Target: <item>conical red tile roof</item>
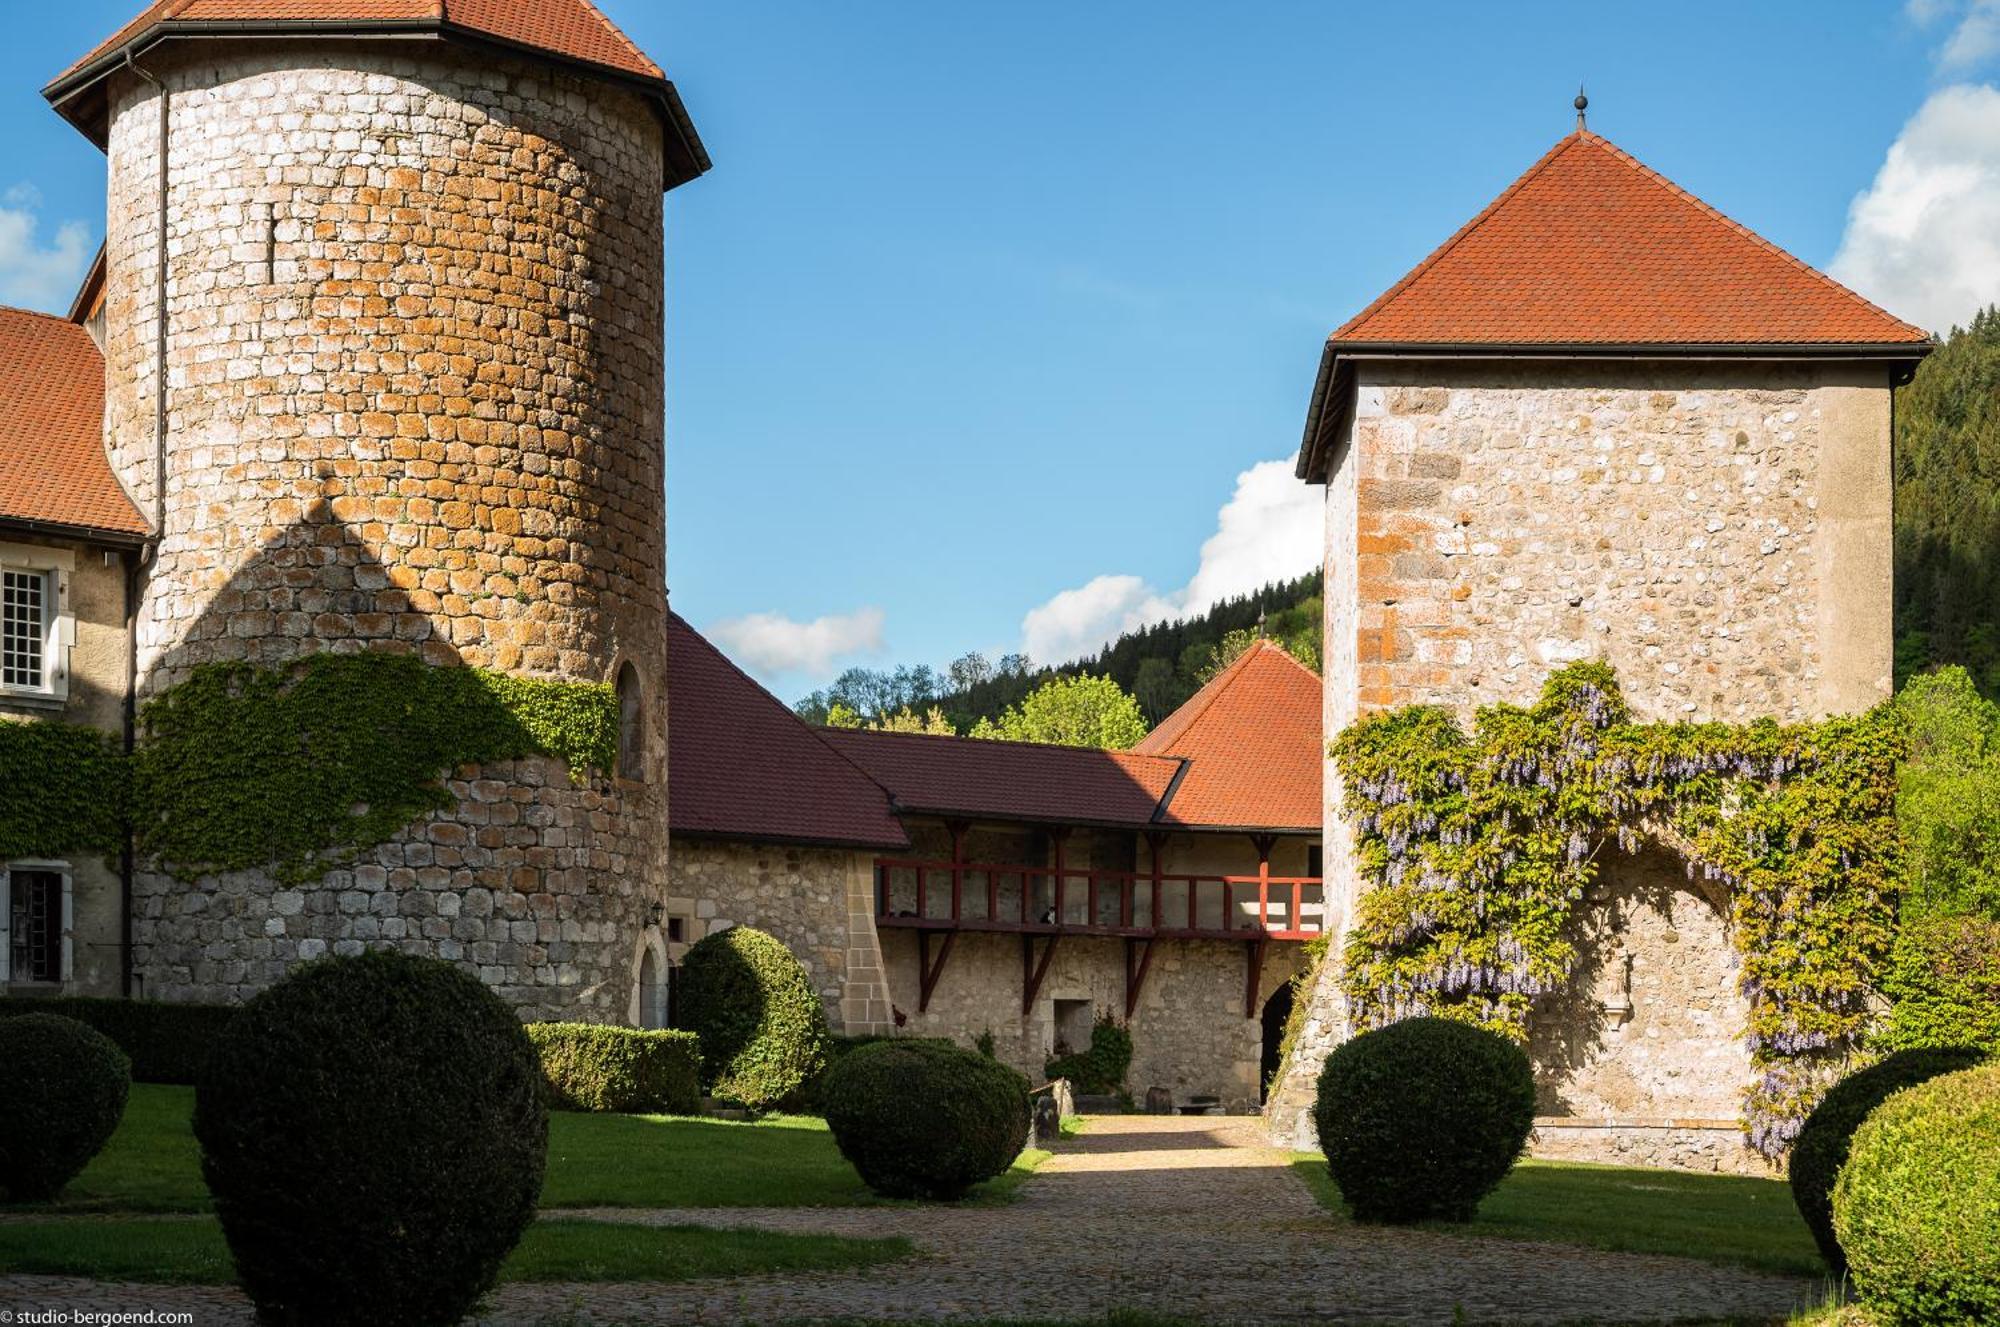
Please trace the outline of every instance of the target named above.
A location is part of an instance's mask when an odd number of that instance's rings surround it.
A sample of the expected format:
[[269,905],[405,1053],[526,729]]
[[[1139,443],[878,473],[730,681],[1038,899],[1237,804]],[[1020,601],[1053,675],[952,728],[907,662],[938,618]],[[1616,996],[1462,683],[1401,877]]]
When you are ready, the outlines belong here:
[[1580,130],[1565,137],[1494,201],[1402,279],[1332,335],[1334,344],[1810,345],[1922,343],[1927,333],[1894,317],[1677,186],[1598,135]]

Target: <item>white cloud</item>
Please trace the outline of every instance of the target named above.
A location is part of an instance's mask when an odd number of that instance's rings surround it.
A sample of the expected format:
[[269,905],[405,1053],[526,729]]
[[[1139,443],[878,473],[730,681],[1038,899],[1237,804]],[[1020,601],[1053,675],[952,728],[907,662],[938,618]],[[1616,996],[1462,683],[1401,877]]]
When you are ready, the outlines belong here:
[[1905,9],[1907,16],[1919,26],[1928,27],[1948,16],[1957,15],[1957,20],[1937,52],[1939,66],[1947,72],[1962,72],[1984,62],[2000,52],[2000,0],[1908,0]]
[[850,614],[821,616],[809,622],[800,622],[775,613],[753,613],[710,625],[705,633],[751,673],[766,677],[777,674],[806,673],[819,676],[830,672],[835,661],[858,654],[878,653],[884,646],[884,612],[878,607],[864,607]]
[[2000,300],[2000,88],[1959,83],[1936,90],[1903,128],[1870,187],[1855,198],[1831,274],[1898,316],[1939,333],[1968,319],[1978,308]]
[[0,303],[56,312],[67,310],[92,256],[88,229],[79,222],[68,222],[58,228],[50,244],[39,243],[37,235],[41,194],[30,184],[16,184],[0,192]]
[[1218,513],[1216,531],[1202,545],[1198,568],[1186,586],[1164,593],[1133,574],[1103,574],[1078,587],[1062,591],[1023,617],[1023,647],[1036,664],[1065,662],[1090,653],[1122,633],[1163,620],[1197,614],[1221,600],[1245,594],[1264,585],[1304,574],[1319,564],[1323,534],[1322,489],[1296,479],[1290,459],[1260,462],[1238,475],[1234,492]]

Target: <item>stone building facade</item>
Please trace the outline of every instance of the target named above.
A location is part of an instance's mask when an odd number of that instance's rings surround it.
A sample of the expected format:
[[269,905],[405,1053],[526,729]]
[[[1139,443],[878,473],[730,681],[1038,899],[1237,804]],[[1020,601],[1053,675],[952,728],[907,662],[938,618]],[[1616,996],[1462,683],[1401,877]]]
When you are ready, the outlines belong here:
[[139,704],[214,660],[280,664],[315,651],[384,651],[533,677],[617,685],[623,720],[618,768],[582,777],[544,757],[460,770],[446,784],[454,802],[301,889],[256,870],[187,880],[145,860],[127,871],[130,988],[173,999],[242,999],[300,959],[383,943],[468,964],[529,1017],[643,1020],[665,974],[666,804],[662,194],[707,167],[670,82],[585,0],[534,0],[465,17],[445,10],[388,24],[311,17],[294,4],[234,5],[224,34],[186,4],[156,3],[49,87],[51,103],[107,152],[109,213],[99,297],[101,439],[117,486],[145,533],[131,621],[130,701]]
[[[1087,1048],[1094,1021],[1106,1016],[1128,1028],[1135,1049],[1126,1084],[1137,1098],[1163,1087],[1178,1101],[1211,1097],[1223,1110],[1257,1107],[1308,934],[1324,919],[1311,817],[1317,814],[1320,682],[1271,645],[1259,645],[1134,753],[940,737],[809,728],[676,616],[670,624],[670,743],[675,774],[669,929],[684,942],[732,925],[753,925],[783,940],[810,973],[835,1030],[850,1035],[917,1035],[981,1044],[1039,1082],[1053,1053]],[[1214,772],[1216,752],[1228,749],[1261,777]],[[1260,880],[1271,899],[1265,921],[1258,919]]]
[[[1640,721],[1806,719],[1867,708],[1890,695],[1890,394],[1930,345],[1927,338],[1753,235],[1580,126],[1430,258],[1332,336],[1315,390],[1298,472],[1326,489],[1326,730],[1329,737],[1366,713],[1421,701],[1470,715],[1482,704],[1532,702],[1550,671],[1582,658],[1610,661]],[[1725,900],[1707,896],[1662,849],[1607,860],[1578,923],[1582,961],[1573,987],[1536,1005],[1529,1034],[1542,1098],[1536,1148],[1545,1155],[1731,1170],[1760,1169],[1737,1124],[1750,1068]],[[1327,1051],[1347,1035],[1336,964],[1328,964],[1313,992],[1298,1051],[1270,1110],[1276,1135],[1306,1143],[1311,1085]],[[1333,763],[1324,773],[1330,910],[1344,929],[1361,890]]]

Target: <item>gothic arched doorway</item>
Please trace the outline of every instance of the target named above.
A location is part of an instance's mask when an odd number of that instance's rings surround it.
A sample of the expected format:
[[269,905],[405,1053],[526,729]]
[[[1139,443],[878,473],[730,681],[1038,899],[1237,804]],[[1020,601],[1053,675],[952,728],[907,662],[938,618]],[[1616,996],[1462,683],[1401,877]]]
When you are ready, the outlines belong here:
[[1282,982],[1265,1003],[1261,1015],[1262,1037],[1262,1051],[1260,1071],[1260,1102],[1266,1099],[1280,1065],[1283,1036],[1294,1006],[1294,993],[1292,981]]

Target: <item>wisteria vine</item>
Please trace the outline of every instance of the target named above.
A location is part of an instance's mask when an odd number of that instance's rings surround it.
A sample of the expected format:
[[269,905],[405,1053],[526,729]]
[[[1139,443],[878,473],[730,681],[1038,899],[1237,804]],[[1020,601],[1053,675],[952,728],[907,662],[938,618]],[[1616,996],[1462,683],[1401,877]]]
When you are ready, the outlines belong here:
[[1497,705],[1479,710],[1469,738],[1447,709],[1416,705],[1363,719],[1333,743],[1366,885],[1342,960],[1350,1016],[1363,1028],[1425,1014],[1463,1019],[1525,1041],[1537,998],[1566,988],[1578,960],[1570,926],[1608,844],[1630,851],[1648,839],[1674,849],[1688,869],[1725,894],[1750,1017],[1746,1034],[1757,1076],[1745,1089],[1744,1125],[1750,1144],[1769,1158],[1786,1152],[1818,1096],[1858,1047],[1871,1022],[1870,1001],[1893,930],[1899,852],[1894,808],[1899,738],[1884,710],[1808,724],[1635,724],[1608,663],[1582,661],[1552,673],[1533,707]]

